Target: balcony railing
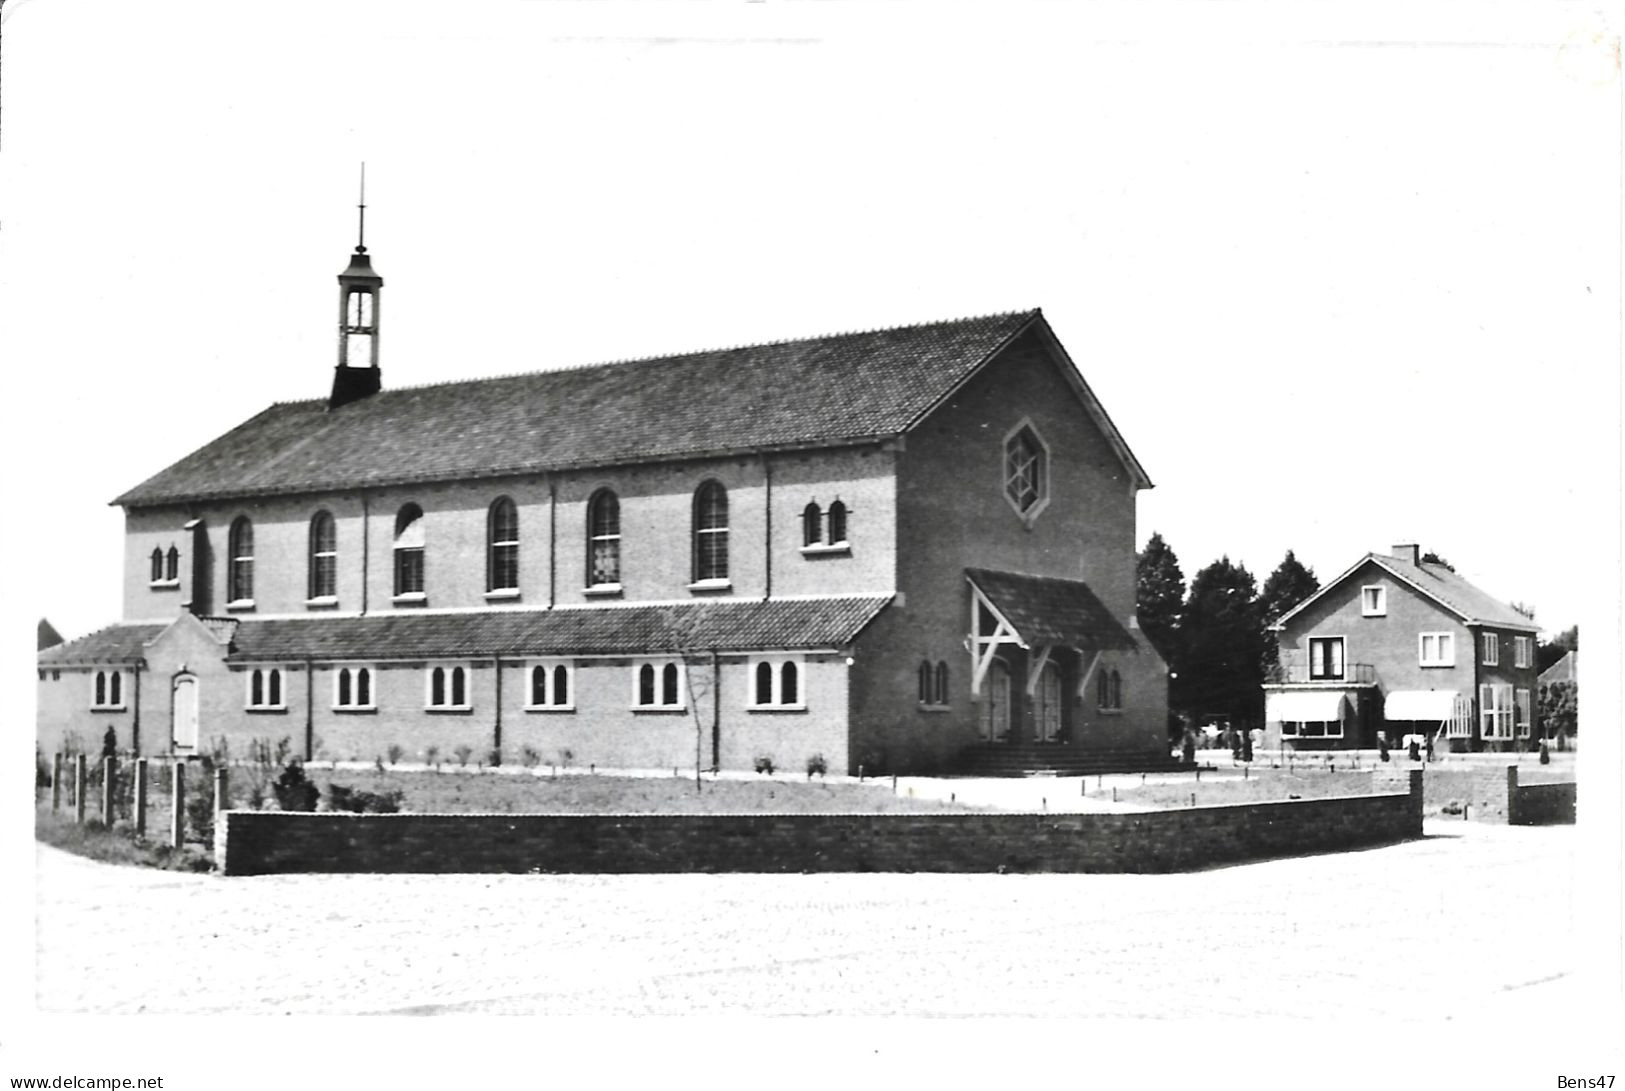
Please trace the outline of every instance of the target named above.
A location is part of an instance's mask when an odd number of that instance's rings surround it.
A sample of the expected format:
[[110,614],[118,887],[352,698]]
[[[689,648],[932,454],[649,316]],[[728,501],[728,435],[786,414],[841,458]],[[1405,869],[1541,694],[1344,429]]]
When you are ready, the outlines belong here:
[[1345,664],[1345,669],[1341,676],[1311,677],[1307,664],[1291,663],[1286,672],[1286,681],[1290,683],[1327,682],[1331,683],[1340,682],[1348,684],[1374,684],[1376,680],[1375,665],[1362,663]]

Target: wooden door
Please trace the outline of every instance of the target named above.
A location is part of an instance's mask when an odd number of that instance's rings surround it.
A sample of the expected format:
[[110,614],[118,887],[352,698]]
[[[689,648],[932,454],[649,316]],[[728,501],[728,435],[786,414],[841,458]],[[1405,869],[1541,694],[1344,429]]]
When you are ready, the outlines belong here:
[[989,742],[1007,737],[1010,727],[1011,682],[1009,670],[1002,660],[995,659],[989,667],[984,682],[984,695],[981,725],[983,739]]
[[199,725],[198,708],[199,704],[197,679],[192,675],[177,677],[174,684],[172,707],[173,711],[172,734],[174,748],[178,751],[194,751],[198,743]]
[[1062,694],[1061,675],[1058,665],[1053,662],[1047,662],[1042,669],[1036,695],[1035,710],[1035,733],[1037,741],[1051,741],[1059,737],[1062,721]]

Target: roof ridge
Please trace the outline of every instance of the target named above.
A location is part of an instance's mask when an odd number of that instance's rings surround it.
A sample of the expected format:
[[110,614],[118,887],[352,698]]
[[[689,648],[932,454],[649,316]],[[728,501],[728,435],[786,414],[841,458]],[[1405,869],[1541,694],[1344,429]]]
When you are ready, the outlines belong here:
[[[382,395],[537,376],[687,359],[702,356],[880,333],[901,332],[935,326],[948,326],[980,321],[1032,316],[1040,313],[1041,308],[1031,308],[865,328],[708,347],[675,353],[656,354],[571,364],[548,368],[532,368],[475,377],[441,380],[390,387],[367,399],[363,399],[361,405]],[[328,400],[325,396],[273,402],[267,408],[325,404]]]

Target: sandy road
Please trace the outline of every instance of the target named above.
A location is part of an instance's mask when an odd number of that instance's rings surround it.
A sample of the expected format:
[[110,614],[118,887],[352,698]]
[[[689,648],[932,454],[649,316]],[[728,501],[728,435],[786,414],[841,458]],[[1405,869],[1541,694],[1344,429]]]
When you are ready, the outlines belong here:
[[[51,1011],[306,1013],[377,1012],[676,1013],[1189,1016],[1235,1011],[1273,1017],[1317,1019],[1339,1012],[1425,1012],[1428,1018],[1461,1018],[1509,1004],[1551,1001],[1572,983],[1573,827],[1528,829],[1430,821],[1428,839],[1381,849],[1283,860],[1172,876],[730,875],[630,876],[281,876],[227,879],[111,867],[39,848],[38,1004]],[[1544,942],[1508,942],[1510,914],[1546,922]]]

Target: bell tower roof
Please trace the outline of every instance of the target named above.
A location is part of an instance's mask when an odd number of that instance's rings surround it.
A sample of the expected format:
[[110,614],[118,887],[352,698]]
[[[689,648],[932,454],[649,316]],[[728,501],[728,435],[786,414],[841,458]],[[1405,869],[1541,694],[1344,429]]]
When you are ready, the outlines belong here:
[[379,367],[379,316],[383,279],[373,268],[364,241],[365,217],[365,176],[363,163],[359,204],[358,241],[347,267],[338,275],[339,297],[338,361],[329,402],[330,410],[375,394],[381,389],[381,373]]

